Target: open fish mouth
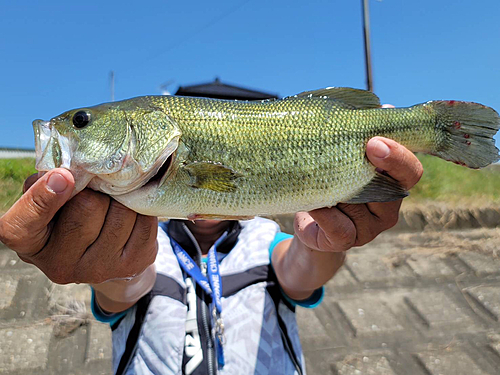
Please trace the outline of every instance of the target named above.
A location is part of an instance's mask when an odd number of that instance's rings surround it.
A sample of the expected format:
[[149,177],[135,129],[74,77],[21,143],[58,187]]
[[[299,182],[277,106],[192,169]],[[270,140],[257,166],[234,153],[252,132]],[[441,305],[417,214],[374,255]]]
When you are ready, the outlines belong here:
[[35,146],[36,160],[37,165],[49,141],[50,137],[50,122],[45,121],[41,120],[36,120],[32,122],[35,135]]
[[51,125],[50,121],[36,120],[33,123],[35,138],[36,169],[40,171],[47,171],[51,169],[61,167],[69,169],[71,164],[71,152],[68,138],[60,135],[58,131]]

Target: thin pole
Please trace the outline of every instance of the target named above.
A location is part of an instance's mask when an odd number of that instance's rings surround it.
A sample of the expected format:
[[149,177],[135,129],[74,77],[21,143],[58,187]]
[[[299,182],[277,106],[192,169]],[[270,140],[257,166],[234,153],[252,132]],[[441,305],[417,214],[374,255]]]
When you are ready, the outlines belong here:
[[111,99],[112,103],[114,101],[115,93],[115,75],[114,71],[110,71],[110,91]]
[[373,82],[371,62],[370,36],[369,17],[369,11],[368,0],[361,0],[362,4],[363,18],[364,40],[365,53],[366,73],[366,80],[367,90],[374,92],[373,91]]

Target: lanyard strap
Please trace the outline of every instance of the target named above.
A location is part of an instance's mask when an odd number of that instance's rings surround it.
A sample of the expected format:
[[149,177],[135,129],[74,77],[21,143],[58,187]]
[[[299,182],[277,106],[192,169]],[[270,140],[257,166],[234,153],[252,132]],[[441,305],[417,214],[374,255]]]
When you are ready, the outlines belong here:
[[223,354],[224,334],[224,325],[221,318],[222,306],[221,300],[222,294],[222,280],[220,275],[216,249],[217,245],[227,237],[227,232],[218,239],[208,252],[208,268],[207,266],[208,279],[202,272],[200,268],[189,255],[174,239],[170,238],[172,247],[180,265],[183,269],[207,294],[211,296],[214,303],[213,316],[217,349],[217,357],[219,366],[223,367],[225,362]]
[[219,266],[216,251],[216,246],[213,246],[210,250],[208,254],[208,265],[207,271],[209,279],[210,286],[212,287],[212,296],[218,316],[222,311],[221,297],[222,293],[222,282],[219,270]]
[[217,245],[227,236],[223,235],[212,247],[209,251],[208,256],[208,269],[207,267],[208,278],[202,273],[200,268],[189,255],[175,240],[171,239],[172,247],[183,270],[195,280],[195,282],[199,284],[206,293],[212,297],[218,314],[220,315],[222,311],[221,296],[222,298],[222,280],[220,275],[219,266],[216,249]]
[[203,274],[200,268],[184,249],[178,244],[175,240],[171,239],[172,246],[177,258],[179,263],[185,272],[194,279],[197,284],[201,286],[204,291],[209,295],[212,296],[212,289],[209,281]]

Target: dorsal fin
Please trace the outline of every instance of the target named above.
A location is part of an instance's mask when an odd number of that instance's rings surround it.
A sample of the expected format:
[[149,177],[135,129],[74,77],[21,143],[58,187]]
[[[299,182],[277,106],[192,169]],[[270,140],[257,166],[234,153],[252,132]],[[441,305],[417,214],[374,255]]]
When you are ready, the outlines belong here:
[[322,89],[302,92],[296,96],[299,97],[326,97],[340,101],[350,105],[357,109],[379,108],[381,107],[380,100],[376,95],[369,91],[359,89],[340,87],[330,87]]

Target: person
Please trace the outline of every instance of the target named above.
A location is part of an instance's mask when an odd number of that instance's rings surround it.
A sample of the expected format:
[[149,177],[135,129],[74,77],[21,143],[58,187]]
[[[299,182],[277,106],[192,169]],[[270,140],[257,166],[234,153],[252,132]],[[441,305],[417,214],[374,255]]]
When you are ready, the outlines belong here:
[[[93,286],[94,294],[93,307],[97,316],[111,323],[113,334],[113,371],[119,374],[217,373],[226,374],[268,373],[273,374],[305,373],[305,367],[294,314],[296,304],[311,308],[321,300],[323,286],[343,264],[347,249],[368,243],[380,233],[396,224],[401,201],[352,205],[341,203],[334,207],[295,214],[294,237],[280,233],[276,223],[260,218],[247,221],[184,221],[172,220],[159,226],[157,218],[137,214],[105,195],[87,188],[71,199],[74,183],[73,175],[65,169],[53,169],[40,178],[32,175],[25,183],[25,193],[0,219],[0,240],[17,253],[23,261],[34,264],[56,284],[87,283]],[[389,139],[376,136],[367,143],[367,158],[380,170],[384,171],[409,190],[419,180],[423,172],[420,162],[409,150]],[[191,272],[198,267],[208,271],[208,285]],[[209,266],[203,261],[207,253]]]

